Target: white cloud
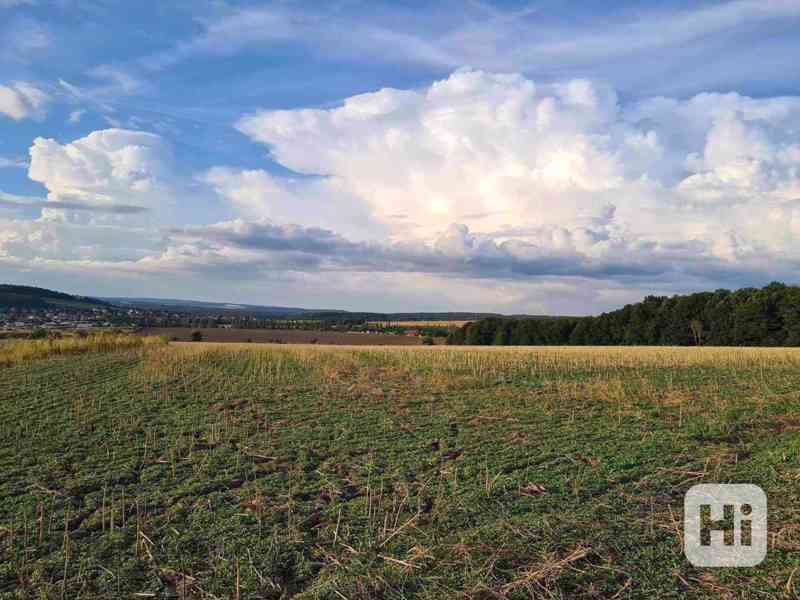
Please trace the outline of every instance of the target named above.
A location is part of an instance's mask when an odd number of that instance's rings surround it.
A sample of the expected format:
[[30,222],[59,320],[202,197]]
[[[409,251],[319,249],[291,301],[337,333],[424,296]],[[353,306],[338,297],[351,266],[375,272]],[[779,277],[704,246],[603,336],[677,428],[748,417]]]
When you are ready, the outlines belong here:
[[746,217],[800,197],[800,149],[796,133],[800,124],[800,98],[781,98],[757,100],[734,95],[706,94],[684,101],[661,98],[621,105],[612,89],[582,80],[541,86],[523,77],[463,70],[420,91],[383,90],[350,98],[338,109],[265,111],[243,118],[237,127],[251,138],[269,146],[272,155],[280,164],[303,174],[324,174],[332,196],[345,194],[364,202],[375,216],[399,235],[427,237],[453,223],[464,223],[479,232],[507,233],[545,226],[575,229],[604,216],[609,206],[614,206],[612,230],[642,240],[685,242],[695,239],[712,241],[730,229],[748,228],[747,235],[767,245],[775,245],[775,231]]
[[47,94],[30,83],[22,82],[15,82],[8,85],[0,85],[0,114],[17,121],[28,118],[39,119],[44,118],[46,106],[50,100]]
[[[303,174],[324,174],[331,197],[347,196],[362,201],[396,239],[430,240],[441,230],[449,247],[474,251],[474,234],[500,241],[505,252],[573,252],[573,274],[636,272],[638,262],[662,270],[671,262],[684,272],[732,268],[748,272],[800,256],[800,242],[795,235],[800,197],[800,98],[753,99],[734,94],[702,94],[687,100],[656,98],[623,104],[611,88],[581,80],[542,85],[518,75],[494,75],[464,69],[419,91],[384,90],[347,99],[340,107],[322,110],[263,111],[241,119],[238,129],[270,148],[271,155],[284,166]],[[469,229],[451,227],[451,223],[464,223]],[[479,256],[491,247],[481,242]]]
[[[508,310],[562,310],[546,293],[562,293],[579,303],[575,290],[588,289],[597,303],[607,308],[627,294],[727,286],[791,277],[800,262],[800,98],[753,99],[734,94],[703,94],[684,100],[662,98],[622,102],[612,88],[580,79],[542,85],[523,76],[462,70],[417,91],[386,89],[353,97],[330,109],[263,111],[240,119],[239,130],[268,147],[274,160],[298,174],[289,177],[219,165],[195,176],[192,194],[175,170],[169,146],[158,135],[117,129],[99,131],[67,144],[39,138],[31,149],[30,177],[48,188],[48,204],[63,203],[60,212],[47,209],[34,226],[2,225],[4,260],[45,261],[48,269],[104,269],[130,277],[179,278],[186,281],[203,276],[208,281],[265,281],[282,273],[294,291],[317,289],[308,279],[317,276],[333,285],[331,297],[369,296],[369,282],[418,282],[419,289],[408,288],[408,299],[434,287],[431,282],[459,287],[461,299],[482,303],[468,290],[470,280],[481,293],[509,293]],[[188,215],[196,196],[213,192],[240,218],[184,224],[162,211],[162,206],[182,202],[181,214]],[[126,251],[113,251],[115,231],[129,231]],[[148,208],[149,226],[130,208]],[[386,294],[402,294],[399,287],[386,283]],[[147,243],[136,243],[136,232],[148,232]],[[54,218],[72,212],[74,219]]]
[[32,268],[42,261],[56,261],[62,264],[79,261],[103,262],[109,264],[120,262],[140,260],[160,250],[163,246],[163,238],[158,231],[120,227],[94,225],[90,226],[46,220],[27,221],[23,220],[0,220],[0,259],[12,259],[26,261]]
[[372,217],[368,207],[358,198],[339,188],[337,181],[320,178],[294,178],[274,176],[263,170],[244,170],[221,167],[214,167],[199,177],[200,181],[212,187],[218,195],[231,204],[239,214],[249,219],[269,219],[284,223],[301,223],[308,226],[329,227],[356,239],[367,237],[380,237],[388,233],[387,229]]
[[[175,204],[173,187],[176,179],[170,146],[160,136],[149,133],[116,129],[109,129],[94,132],[85,137],[63,145],[52,139],[36,138],[30,150],[31,161],[28,174],[31,179],[40,183],[48,190],[48,199],[55,209],[59,203],[76,201],[107,207],[131,205],[144,207],[166,219]],[[48,212],[51,217],[62,216],[70,211]],[[72,215],[85,220],[86,214]]]

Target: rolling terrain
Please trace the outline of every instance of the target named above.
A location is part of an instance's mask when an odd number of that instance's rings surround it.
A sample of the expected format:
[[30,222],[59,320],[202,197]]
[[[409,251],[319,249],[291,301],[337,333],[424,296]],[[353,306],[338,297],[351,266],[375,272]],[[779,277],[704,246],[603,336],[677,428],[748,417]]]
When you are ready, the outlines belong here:
[[95,308],[107,308],[109,304],[101,300],[83,296],[76,296],[59,292],[36,287],[0,284],[0,308],[47,309],[45,308],[83,310]]

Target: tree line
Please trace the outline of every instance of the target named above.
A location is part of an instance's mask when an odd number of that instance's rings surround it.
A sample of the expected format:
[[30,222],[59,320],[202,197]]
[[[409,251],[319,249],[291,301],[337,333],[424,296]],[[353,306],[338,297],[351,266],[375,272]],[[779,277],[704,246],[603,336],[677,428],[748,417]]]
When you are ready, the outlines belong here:
[[628,305],[618,310],[591,317],[556,317],[545,319],[505,318],[489,318],[467,324],[449,334],[448,343],[456,345],[621,345],[800,346],[800,287],[775,282],[761,289],[747,288],[734,291],[722,290],[669,297],[648,295],[642,302]]

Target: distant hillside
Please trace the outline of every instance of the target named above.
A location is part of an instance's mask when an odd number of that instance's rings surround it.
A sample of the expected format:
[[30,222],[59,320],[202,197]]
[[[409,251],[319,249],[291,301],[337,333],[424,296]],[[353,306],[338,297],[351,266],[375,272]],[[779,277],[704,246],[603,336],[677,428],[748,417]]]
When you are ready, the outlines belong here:
[[619,310],[592,317],[546,319],[490,318],[468,324],[451,334],[448,343],[472,345],[623,345],[800,346],[800,287],[773,283],[763,289],[747,288],[734,291],[724,290],[669,297],[649,296],[639,303],[628,305]]
[[28,309],[59,308],[81,310],[111,306],[107,303],[93,298],[78,296],[36,287],[4,284],[0,284],[0,308],[17,308]]
[[159,310],[192,313],[232,313],[252,315],[277,315],[281,316],[294,315],[301,315],[311,311],[302,308],[267,306],[233,303],[222,303],[175,299],[144,298],[108,297],[102,299],[117,306],[137,308],[145,310]]
[[[339,310],[335,309],[314,309],[234,303],[223,303],[176,299],[114,297],[98,298],[77,296],[38,287],[0,284],[0,308],[12,308],[39,309],[50,307],[85,309],[98,307],[135,308],[143,310],[200,315],[252,316],[264,319],[289,319],[313,321],[325,320],[348,321],[380,321],[384,322],[431,321],[472,321],[503,316],[495,313],[455,312],[401,312],[393,313]],[[566,317],[531,316],[521,314],[520,318],[539,320],[561,319]]]
[[148,310],[158,310],[205,314],[211,313],[249,315],[266,317],[316,320],[325,319],[342,319],[376,321],[410,321],[414,320],[425,321],[459,321],[474,320],[498,315],[494,313],[447,312],[419,312],[389,313],[350,311],[331,309],[311,309],[292,307],[268,306],[234,303],[223,303],[173,299],[109,297],[102,299],[120,307],[130,307]]

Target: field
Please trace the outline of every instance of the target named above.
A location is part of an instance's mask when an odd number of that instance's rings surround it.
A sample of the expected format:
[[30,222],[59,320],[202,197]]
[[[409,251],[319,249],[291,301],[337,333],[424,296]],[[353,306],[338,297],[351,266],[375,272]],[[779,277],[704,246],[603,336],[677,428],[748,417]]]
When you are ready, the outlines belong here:
[[[237,344],[109,343],[49,349],[44,343],[27,352],[5,346],[0,391],[0,598],[302,598],[306,599],[593,598],[792,598],[800,587],[800,350],[683,348],[373,348]],[[745,569],[696,569],[682,557],[682,500],[687,488],[698,482],[748,482],[760,485],[769,497],[769,555],[760,567]]]
[[406,346],[423,344],[420,338],[401,335],[385,334],[371,334],[343,332],[283,329],[234,329],[212,328],[195,329],[189,328],[149,328],[142,331],[142,335],[153,336],[164,336],[171,340],[182,341],[190,341],[193,331],[201,331],[204,341],[231,343],[251,342],[256,343],[310,344],[315,343],[329,345],[363,345],[367,346],[402,345]]
[[446,321],[438,320],[436,321],[369,321],[368,325],[385,328],[386,327],[419,328],[440,328],[445,329],[461,327],[470,321],[458,320],[454,320]]

